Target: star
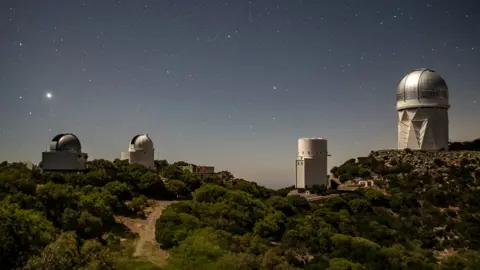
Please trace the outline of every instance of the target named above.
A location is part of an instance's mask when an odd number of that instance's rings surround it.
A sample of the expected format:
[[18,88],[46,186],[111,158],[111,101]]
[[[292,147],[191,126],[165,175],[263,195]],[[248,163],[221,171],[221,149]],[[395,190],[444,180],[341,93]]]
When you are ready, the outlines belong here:
[[53,97],[52,93],[51,92],[47,92],[45,95],[46,98],[48,99],[52,99]]

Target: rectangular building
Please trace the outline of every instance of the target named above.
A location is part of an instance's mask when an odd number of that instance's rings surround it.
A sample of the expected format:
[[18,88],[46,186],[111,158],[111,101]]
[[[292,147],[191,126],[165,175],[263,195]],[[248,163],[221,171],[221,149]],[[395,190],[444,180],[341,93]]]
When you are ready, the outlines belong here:
[[180,166],[181,169],[184,170],[191,172],[194,175],[204,179],[215,175],[215,173],[214,166],[199,166],[191,164],[190,165],[184,166]]
[[327,187],[329,184],[328,179],[328,175],[326,171],[325,161],[320,159],[310,159],[306,158],[304,159],[296,160],[296,188],[310,188],[315,185],[324,185]]
[[87,163],[88,155],[84,153],[79,153],[67,151],[52,151],[48,152],[42,152],[42,164],[41,169],[46,172],[52,171],[50,172],[61,171],[83,171],[87,169]]

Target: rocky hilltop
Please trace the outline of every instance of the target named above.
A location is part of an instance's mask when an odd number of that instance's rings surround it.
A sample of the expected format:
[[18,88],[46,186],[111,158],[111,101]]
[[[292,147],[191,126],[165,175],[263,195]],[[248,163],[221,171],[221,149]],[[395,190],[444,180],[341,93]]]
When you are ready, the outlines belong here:
[[474,151],[444,151],[440,152],[426,151],[393,150],[383,150],[381,151],[372,151],[368,157],[372,157],[381,162],[385,162],[386,165],[394,166],[400,163],[409,164],[413,166],[413,170],[420,173],[424,173],[432,169],[436,170],[441,167],[460,166],[472,165],[470,166],[480,167],[480,152]]
[[[422,242],[441,252],[436,255],[440,257],[451,255],[460,250],[473,246],[480,245],[480,203],[478,199],[480,195],[480,152],[468,150],[444,151],[440,152],[424,151],[414,151],[408,150],[391,150],[373,151],[367,156],[349,160],[340,166],[331,169],[336,189],[341,190],[345,187],[355,188],[358,192],[367,194],[381,191],[388,199],[392,217],[397,222],[403,222],[411,216],[413,220],[409,222],[408,228],[416,228],[420,233]],[[358,190],[359,187],[364,187],[362,180],[373,180],[373,189]],[[461,267],[453,267],[445,269],[466,269]],[[432,238],[426,239],[427,235]]]
[[362,180],[378,180],[376,181],[386,180],[393,175],[409,174],[422,175],[428,174],[432,176],[440,176],[448,173],[452,167],[457,168],[463,168],[471,172],[480,171],[480,152],[476,151],[443,151],[439,152],[429,151],[413,151],[408,149],[406,150],[387,150],[373,151],[366,157],[359,157],[356,159],[350,159],[340,166],[332,168],[332,177],[342,183],[349,184],[356,183]]

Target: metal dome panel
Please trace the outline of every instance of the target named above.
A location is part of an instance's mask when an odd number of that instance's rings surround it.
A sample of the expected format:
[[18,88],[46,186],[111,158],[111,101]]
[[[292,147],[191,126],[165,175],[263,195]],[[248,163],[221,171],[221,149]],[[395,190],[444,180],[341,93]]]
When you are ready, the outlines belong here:
[[137,135],[130,141],[130,145],[136,150],[141,150],[139,149],[146,150],[152,150],[153,152],[154,147],[153,142],[148,136],[148,134],[140,134],[142,135]]
[[418,107],[440,107],[449,108],[449,93],[447,85],[444,79],[434,71],[429,69],[417,69],[407,74],[400,82],[397,88],[397,93],[396,97],[397,103],[397,108],[400,109]]
[[52,139],[51,145],[55,147],[51,150],[60,151],[68,151],[81,152],[81,144],[78,138],[78,137],[73,134],[69,133],[65,133],[67,134],[60,134],[56,136]]

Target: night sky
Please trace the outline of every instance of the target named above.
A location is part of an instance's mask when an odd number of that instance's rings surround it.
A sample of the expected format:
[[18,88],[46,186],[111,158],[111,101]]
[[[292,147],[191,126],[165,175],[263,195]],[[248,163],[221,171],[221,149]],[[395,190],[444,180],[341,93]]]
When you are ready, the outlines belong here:
[[149,133],[161,158],[171,161],[183,160],[202,165],[215,165],[217,170],[228,169],[237,176],[273,187],[293,185],[297,142],[298,137],[323,137],[328,139],[330,154],[329,167],[342,163],[349,158],[368,155],[372,149],[396,148],[397,132],[395,104],[396,86],[405,74],[416,68],[431,68],[445,78],[450,90],[450,137],[454,140],[467,140],[480,137],[478,118],[480,114],[480,4],[478,0],[427,1],[415,0],[394,1],[380,0],[323,1],[317,0],[224,1],[210,0],[126,1],[0,0],[0,160],[27,160],[38,162],[47,143],[58,133],[72,132],[78,136],[90,158],[114,159],[127,149],[130,138],[139,133]]

